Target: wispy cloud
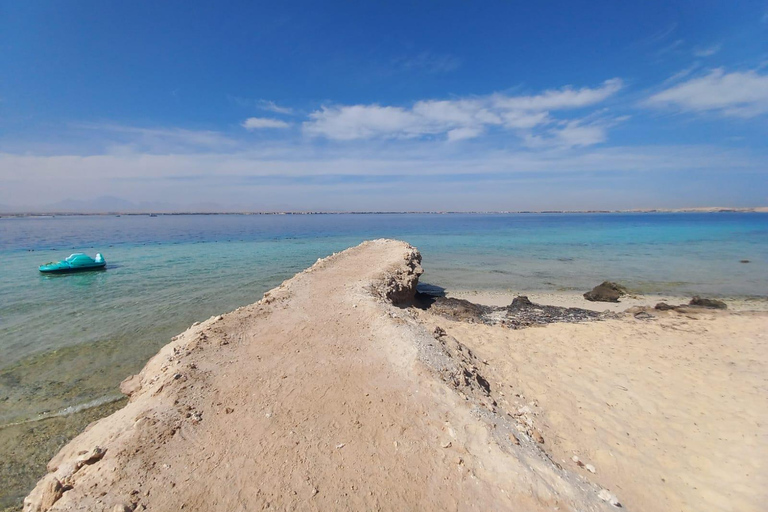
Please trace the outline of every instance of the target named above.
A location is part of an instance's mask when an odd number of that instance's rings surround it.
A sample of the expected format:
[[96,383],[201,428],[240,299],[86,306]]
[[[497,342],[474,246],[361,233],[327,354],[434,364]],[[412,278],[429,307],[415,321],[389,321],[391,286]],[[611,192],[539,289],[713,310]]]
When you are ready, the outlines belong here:
[[294,114],[294,109],[292,108],[279,105],[274,101],[262,99],[255,99],[232,95],[227,95],[228,100],[241,107],[252,109],[258,109],[284,115],[290,115]]
[[702,67],[699,63],[695,63],[690,66],[674,74],[668,78],[663,82],[663,85],[667,85],[669,84],[678,82],[683,79],[691,75],[691,74]]
[[405,71],[424,71],[428,73],[445,73],[457,70],[461,65],[461,60],[453,55],[443,54],[436,54],[429,51],[425,51],[413,56],[403,57],[397,58],[392,61],[392,65],[397,69]]
[[695,57],[705,58],[714,55],[719,52],[722,48],[722,44],[716,44],[708,47],[698,48],[694,49],[693,53]]
[[716,112],[726,116],[741,117],[753,117],[768,112],[768,75],[753,71],[727,73],[720,67],[710,71],[707,75],[691,79],[655,94],[645,101],[645,105],[658,108],[665,107],[675,108],[682,111],[703,112],[707,111]]
[[[429,185],[433,193],[445,193],[448,184],[455,184],[459,192],[468,184],[487,183],[476,202],[470,203],[457,198],[454,208],[488,208],[487,194],[502,193],[493,185],[522,174],[543,184],[557,175],[559,183],[563,176],[597,172],[609,174],[655,172],[744,171],[751,172],[764,170],[764,159],[744,152],[703,146],[649,146],[588,149],[454,152],[440,144],[422,143],[394,153],[389,147],[363,153],[340,148],[322,152],[287,146],[277,151],[273,148],[229,153],[139,155],[41,156],[0,153],[0,180],[7,185],[0,190],[0,202],[11,204],[50,203],[67,197],[83,199],[101,195],[121,195],[130,200],[160,200],[173,202],[214,201],[229,205],[239,202],[264,206],[278,200],[294,208],[308,204],[295,198],[302,186],[311,186],[306,198],[322,198],[324,208],[352,208],[349,203],[339,202],[339,195],[359,192],[362,186],[418,180]],[[407,187],[382,194],[374,199],[376,207],[394,209],[424,207],[423,198]],[[52,187],[39,187],[60,174],[72,177]],[[503,196],[516,190],[505,188]],[[283,188],[265,190],[266,185]],[[373,202],[359,206],[373,208]],[[544,201],[540,195],[532,203]]]
[[[550,112],[593,106],[605,100],[619,91],[624,84],[619,78],[606,80],[600,87],[577,89],[569,86],[532,95],[511,96],[499,93],[481,97],[473,97],[450,100],[424,100],[414,103],[411,107],[383,106],[376,104],[331,106],[312,112],[302,127],[307,135],[337,140],[375,139],[403,139],[436,136],[452,141],[479,137],[489,128],[527,132],[534,128],[555,122]],[[573,125],[570,130],[576,130],[578,125]],[[597,141],[598,136],[591,139]]]
[[269,118],[265,118],[251,117],[242,122],[240,125],[248,130],[269,129],[281,129],[288,128],[290,125],[286,122],[281,120]]
[[257,104],[258,108],[278,114],[291,115],[295,112],[292,108],[277,105],[274,101],[264,100],[259,100]]
[[110,133],[114,136],[114,145],[125,144],[133,146],[137,150],[149,150],[176,151],[190,149],[206,149],[210,150],[236,146],[238,143],[220,132],[211,130],[194,130],[178,128],[149,127],[140,127],[108,123],[74,123],[69,126],[74,128],[87,130],[100,134]]
[[639,46],[651,46],[656,45],[666,40],[671,36],[672,36],[677,29],[678,23],[672,23],[661,29],[634,43]]

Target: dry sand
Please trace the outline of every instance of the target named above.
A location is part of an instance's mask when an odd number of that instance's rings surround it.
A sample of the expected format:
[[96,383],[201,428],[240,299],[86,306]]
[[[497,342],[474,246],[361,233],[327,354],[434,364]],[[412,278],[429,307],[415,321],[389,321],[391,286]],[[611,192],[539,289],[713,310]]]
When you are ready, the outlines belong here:
[[[547,452],[563,466],[586,474],[591,480],[614,491],[628,509],[654,511],[764,511],[768,502],[768,314],[764,311],[725,312],[694,308],[678,311],[661,312],[634,307],[618,319],[576,324],[556,324],[519,330],[457,322],[423,312],[422,320],[445,330],[487,363],[484,375],[505,392],[498,405],[518,416],[522,428],[528,427],[541,433]],[[573,305],[561,297],[561,306]],[[489,304],[495,300],[481,296]]]
[[[447,320],[428,311],[396,307],[411,295],[420,271],[418,252],[400,241],[371,241],[323,260],[264,296],[263,301],[193,326],[178,336],[121,387],[131,397],[125,408],[95,423],[52,458],[48,473],[25,501],[25,510],[280,510],[611,510],[612,493],[629,510],[759,510],[766,499],[768,357],[765,313],[667,312],[638,320],[630,313],[615,319],[578,324],[560,324],[516,330]],[[584,467],[570,460],[575,453]]]

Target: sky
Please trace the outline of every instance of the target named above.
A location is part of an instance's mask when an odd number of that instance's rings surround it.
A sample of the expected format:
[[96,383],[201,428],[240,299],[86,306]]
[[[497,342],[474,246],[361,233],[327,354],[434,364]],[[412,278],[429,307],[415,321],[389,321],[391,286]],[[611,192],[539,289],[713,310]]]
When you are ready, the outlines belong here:
[[768,2],[764,1],[486,1],[218,1],[0,1],[0,211],[79,210],[362,211],[495,211],[768,206]]

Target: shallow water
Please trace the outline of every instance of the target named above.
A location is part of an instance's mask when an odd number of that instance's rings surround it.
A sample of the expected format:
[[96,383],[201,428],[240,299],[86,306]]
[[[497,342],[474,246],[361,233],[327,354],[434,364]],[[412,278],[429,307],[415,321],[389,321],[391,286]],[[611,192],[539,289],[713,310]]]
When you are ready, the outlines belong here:
[[[405,239],[422,250],[426,272],[422,280],[452,290],[586,290],[606,279],[616,280],[641,293],[692,294],[765,297],[768,293],[768,214],[719,213],[713,214],[562,214],[472,215],[459,214],[323,215],[86,216],[0,219],[0,255],[4,263],[0,272],[0,426],[86,409],[119,396],[117,386],[124,377],[137,371],[163,345],[194,322],[258,300],[264,292],[324,256],[372,238],[387,237]],[[41,276],[36,266],[78,252],[103,253],[108,263],[107,271],[60,276]]]

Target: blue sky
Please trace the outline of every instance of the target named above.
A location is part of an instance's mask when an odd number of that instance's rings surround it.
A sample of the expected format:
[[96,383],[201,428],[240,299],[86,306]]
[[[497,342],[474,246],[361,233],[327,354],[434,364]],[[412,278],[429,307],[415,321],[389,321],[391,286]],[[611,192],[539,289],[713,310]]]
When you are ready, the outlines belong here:
[[680,207],[718,205],[754,206],[768,203],[768,1],[584,2],[554,2],[201,2],[146,1],[0,2],[0,208],[36,209],[65,204],[94,209],[133,205],[172,209],[281,210],[499,210]]

